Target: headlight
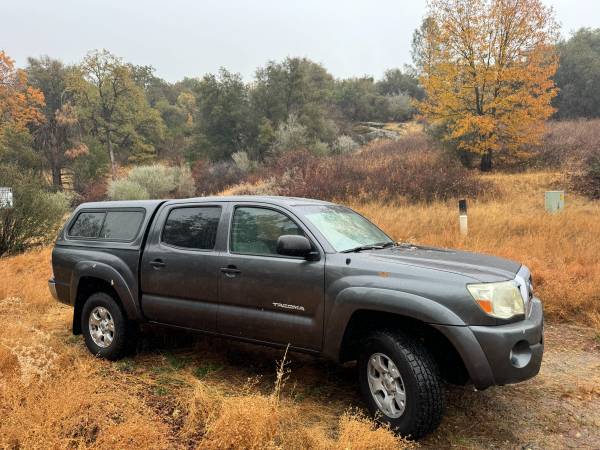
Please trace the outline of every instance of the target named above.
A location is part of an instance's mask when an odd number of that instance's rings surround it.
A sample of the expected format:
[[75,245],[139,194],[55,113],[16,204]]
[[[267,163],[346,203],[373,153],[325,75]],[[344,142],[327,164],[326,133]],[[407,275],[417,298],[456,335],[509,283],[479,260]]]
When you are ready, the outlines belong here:
[[507,319],[520,314],[524,314],[524,302],[516,282],[512,281],[505,282],[476,284],[470,284],[466,286],[480,308],[489,315],[499,318]]

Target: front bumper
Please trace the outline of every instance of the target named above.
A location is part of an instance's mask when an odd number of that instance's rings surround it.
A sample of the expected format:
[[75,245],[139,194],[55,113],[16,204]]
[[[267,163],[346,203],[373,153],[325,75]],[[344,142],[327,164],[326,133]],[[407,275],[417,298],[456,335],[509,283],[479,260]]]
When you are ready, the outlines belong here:
[[462,327],[436,326],[452,342],[460,355],[475,387],[479,389],[484,389],[493,385],[501,385],[519,382],[534,377],[540,370],[544,350],[543,333],[543,326],[544,322],[542,302],[534,297],[531,301],[531,311],[527,319],[511,324],[496,326],[476,326]]
[[543,309],[540,299],[534,298],[531,302],[531,312],[528,319],[513,324],[491,327],[472,326],[470,328],[485,354],[493,374],[494,384],[499,385],[514,383],[526,380],[537,375],[540,369],[544,350],[543,333]]

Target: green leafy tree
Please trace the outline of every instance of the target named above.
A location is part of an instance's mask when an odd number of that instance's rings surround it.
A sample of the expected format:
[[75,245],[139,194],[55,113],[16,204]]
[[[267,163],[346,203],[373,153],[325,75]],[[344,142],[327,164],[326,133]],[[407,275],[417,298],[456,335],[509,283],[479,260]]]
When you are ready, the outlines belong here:
[[384,78],[377,82],[377,89],[381,94],[389,96],[399,95],[403,94],[418,100],[422,100],[425,95],[424,89],[420,86],[419,81],[414,69],[410,67],[405,67],[404,71],[397,68],[387,70],[384,74]]
[[150,159],[155,155],[154,142],[160,140],[164,132],[164,125],[159,113],[148,104],[142,88],[134,80],[131,66],[126,64],[119,58],[105,50],[90,52],[69,79],[69,87],[74,94],[80,117],[88,122],[90,132],[100,140],[105,146],[111,162],[111,169],[113,180],[117,175],[117,155],[139,161]]
[[272,61],[256,71],[256,79],[252,93],[252,102],[256,115],[269,121],[273,129],[277,129],[280,124],[288,121],[290,115],[294,114],[299,123],[306,127],[309,139],[331,142],[337,133],[336,125],[331,118],[333,109],[334,79],[322,66],[305,58],[288,58],[280,63]]
[[240,74],[232,73],[222,68],[217,75],[211,74],[205,76],[196,88],[197,105],[196,112],[196,149],[198,154],[194,155],[193,160],[205,156],[214,160],[222,160],[229,159],[233,153],[245,150],[252,147],[257,133],[257,127],[253,119],[249,97],[248,88],[243,81]]
[[372,77],[344,79],[336,83],[336,103],[345,117],[354,122],[361,121],[387,120],[389,115],[387,99],[377,91],[377,87]]
[[557,117],[563,118],[588,117],[586,118],[600,117],[600,29],[582,28],[573,34],[571,38],[559,44],[560,60],[558,69],[554,78],[559,90],[558,94],[554,101],[554,105],[558,108]]
[[192,143],[194,130],[194,115],[196,111],[196,99],[192,92],[186,91],[182,91],[172,104],[166,97],[156,102],[155,107],[159,112],[165,125],[165,132],[161,141],[157,146],[158,155],[162,158],[167,158],[177,162],[181,161],[183,157],[187,152]]

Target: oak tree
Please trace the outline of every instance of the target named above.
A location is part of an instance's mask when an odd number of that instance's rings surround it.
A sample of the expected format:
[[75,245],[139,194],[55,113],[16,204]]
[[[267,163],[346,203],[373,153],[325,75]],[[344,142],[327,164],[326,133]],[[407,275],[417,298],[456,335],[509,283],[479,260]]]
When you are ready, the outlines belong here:
[[70,78],[69,87],[75,95],[80,116],[89,123],[91,133],[104,144],[109,155],[111,163],[112,178],[117,179],[117,151],[138,160],[149,159],[155,154],[154,142],[160,139],[164,132],[164,125],[159,113],[149,105],[142,89],[135,81],[131,65],[126,64],[119,58],[106,51],[91,51]]
[[482,155],[481,170],[491,170],[493,153],[499,150],[517,151],[527,144],[538,142],[543,132],[544,121],[553,114],[552,99],[557,93],[552,77],[556,71],[558,60],[555,46],[558,36],[558,26],[551,8],[544,6],[540,0],[429,0],[428,15],[420,29],[414,33],[413,55],[420,74],[420,81],[428,96],[417,105],[424,117],[442,127],[445,140],[453,143],[462,151]]

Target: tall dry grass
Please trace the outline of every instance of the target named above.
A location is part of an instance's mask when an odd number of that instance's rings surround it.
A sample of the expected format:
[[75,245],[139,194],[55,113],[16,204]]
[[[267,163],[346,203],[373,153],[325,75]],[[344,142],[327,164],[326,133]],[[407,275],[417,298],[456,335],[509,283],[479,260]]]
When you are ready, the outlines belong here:
[[556,320],[576,320],[595,325],[600,331],[600,204],[566,192],[566,210],[558,214],[547,214],[544,209],[544,191],[563,186],[564,180],[561,175],[551,172],[534,172],[521,174],[496,174],[482,177],[496,187],[495,195],[480,201],[471,201],[469,205],[469,235],[463,238],[458,231],[458,209],[456,201],[434,203],[429,205],[400,203],[394,206],[377,201],[366,203],[355,202],[352,206],[374,220],[395,239],[436,246],[460,248],[502,256],[522,262],[532,270],[536,294],[543,300],[545,312],[549,318]]

